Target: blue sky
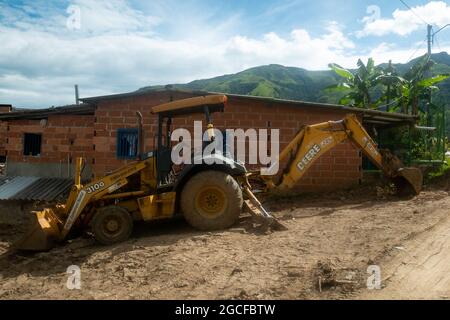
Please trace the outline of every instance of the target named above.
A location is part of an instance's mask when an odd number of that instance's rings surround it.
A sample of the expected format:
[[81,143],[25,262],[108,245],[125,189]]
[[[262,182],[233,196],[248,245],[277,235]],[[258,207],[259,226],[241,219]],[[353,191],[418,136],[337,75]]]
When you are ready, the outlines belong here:
[[[279,1],[231,0],[142,1],[134,0],[88,0],[38,1],[1,1],[0,9],[0,103],[10,103],[18,107],[43,107],[73,103],[73,84],[79,84],[81,97],[130,91],[148,85],[186,82],[240,71],[253,66],[275,63],[315,70],[326,69],[329,62],[335,62],[348,67],[354,67],[358,58],[374,57],[377,64],[391,59],[395,62],[404,62],[425,52],[426,21],[436,28],[450,22],[450,1],[404,0],[415,12],[407,9],[400,1],[362,0],[341,1],[319,0],[314,1],[296,0]],[[433,52],[450,51],[450,27],[439,33]]]

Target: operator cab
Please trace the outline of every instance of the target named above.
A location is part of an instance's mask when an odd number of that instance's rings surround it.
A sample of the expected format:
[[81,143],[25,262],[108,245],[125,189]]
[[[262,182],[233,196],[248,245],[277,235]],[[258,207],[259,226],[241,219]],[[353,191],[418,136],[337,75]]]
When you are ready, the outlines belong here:
[[175,176],[173,163],[171,158],[172,146],[171,136],[172,130],[172,119],[175,117],[196,114],[204,114],[207,125],[209,140],[208,144],[214,138],[214,130],[211,117],[211,114],[217,112],[223,112],[228,98],[224,95],[209,95],[179,100],[159,105],[152,108],[152,113],[157,114],[158,118],[157,148],[155,153],[156,157],[157,175],[158,187],[164,188],[169,187],[176,181]]

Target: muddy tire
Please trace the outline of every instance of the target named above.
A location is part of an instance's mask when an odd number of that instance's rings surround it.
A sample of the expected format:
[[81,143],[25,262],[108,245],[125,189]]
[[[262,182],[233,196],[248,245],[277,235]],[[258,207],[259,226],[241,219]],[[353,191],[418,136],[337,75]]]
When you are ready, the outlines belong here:
[[108,206],[98,210],[92,219],[91,226],[95,239],[100,243],[104,245],[108,245],[124,241],[128,239],[132,232],[133,226],[133,222],[132,218],[126,209],[118,206]]
[[227,228],[234,224],[240,215],[243,203],[243,197],[241,188],[234,178],[228,174],[218,171],[209,170],[203,171],[193,176],[185,185],[182,191],[180,202],[182,211],[185,218],[191,226],[201,230],[215,230]]

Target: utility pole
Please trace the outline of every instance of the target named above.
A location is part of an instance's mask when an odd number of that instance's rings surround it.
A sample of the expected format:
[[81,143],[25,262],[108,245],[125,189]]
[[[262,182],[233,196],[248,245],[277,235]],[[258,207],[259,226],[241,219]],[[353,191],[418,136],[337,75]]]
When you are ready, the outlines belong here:
[[431,57],[431,53],[433,41],[434,35],[432,32],[432,25],[428,24],[427,27],[427,39],[428,49],[427,54],[428,52],[428,58],[430,58]]
[[78,85],[76,84],[74,85],[75,91],[75,101],[76,105],[79,105],[79,92]]
[[[433,40],[432,25],[428,24],[427,25],[427,43],[428,47],[427,54],[427,60],[429,61],[431,58]],[[429,88],[428,93],[428,101],[426,105],[426,125],[430,127],[430,105],[432,101],[432,92],[431,88]],[[431,75],[431,71],[428,71],[427,74],[428,75],[429,72]]]
[[450,24],[447,24],[442,27],[435,32],[433,32],[432,25],[428,24],[427,27],[427,35],[428,51],[428,55],[430,58],[431,54],[432,46],[434,42],[434,39],[435,35],[447,27],[449,27],[450,25]]
[[[432,46],[434,42],[434,39],[435,35],[447,27],[450,26],[450,24],[447,24],[442,27],[435,32],[433,32],[433,30],[432,25],[428,24],[427,25],[427,39],[428,49],[427,54],[428,60],[431,59],[432,50]],[[431,103],[431,88],[430,91],[430,98],[429,103]]]
[[[391,90],[391,84],[392,83],[388,82],[387,89],[387,99],[386,103],[387,107],[386,111],[389,111],[390,100]],[[392,60],[389,60],[388,68],[388,72],[389,72],[391,76],[393,72],[392,64]]]
[[[428,60],[431,59],[432,47],[434,40],[435,35],[447,27],[450,26],[450,24],[447,24],[442,27],[435,32],[433,32],[432,25],[428,24],[427,25],[427,39],[428,49],[427,54]],[[431,121],[430,116],[430,105],[432,102],[432,91],[430,87],[429,91],[427,107],[427,117],[426,122],[427,120],[427,126],[430,126]],[[444,122],[445,124],[445,109],[443,112]],[[443,157],[445,160],[445,153],[443,153]],[[444,141],[443,144],[444,146]]]

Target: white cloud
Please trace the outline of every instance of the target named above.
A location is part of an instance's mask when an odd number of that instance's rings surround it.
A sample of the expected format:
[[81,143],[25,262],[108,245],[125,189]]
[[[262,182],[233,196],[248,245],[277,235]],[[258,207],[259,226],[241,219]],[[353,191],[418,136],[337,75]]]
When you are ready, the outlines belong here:
[[[347,67],[354,67],[358,58],[374,57],[376,62],[383,62],[392,59],[396,62],[404,62],[410,55],[412,51],[399,49],[392,45],[383,44],[361,55],[356,52],[355,44],[345,34],[341,27],[334,21],[325,26],[322,35],[314,37],[307,30],[299,28],[284,36],[271,32],[259,37],[248,37],[240,35],[236,28],[236,14],[215,24],[208,25],[209,11],[206,16],[186,12],[170,13],[166,16],[163,10],[151,10],[154,14],[150,16],[131,8],[124,1],[104,2],[95,1],[95,7],[89,7],[89,13],[82,13],[87,10],[84,0],[79,0],[75,3],[81,6],[81,29],[72,31],[65,28],[67,16],[64,10],[46,6],[45,17],[41,14],[43,9],[38,7],[26,7],[28,14],[23,14],[24,9],[13,9],[0,6],[0,42],[2,46],[0,53],[0,103],[12,103],[16,106],[39,107],[72,103],[74,99],[73,84],[79,84],[81,97],[126,92],[150,85],[187,82],[193,80],[237,72],[250,67],[274,63],[316,70],[327,69],[327,63],[335,62]],[[184,32],[162,37],[159,27],[175,23],[184,16],[186,21],[180,21]],[[2,19],[7,12],[9,19]],[[448,47],[441,43],[443,49]]]
[[344,63],[347,55],[343,52],[355,47],[354,43],[345,36],[339,28],[336,23],[332,22],[328,26],[325,33],[321,37],[313,38],[305,29],[296,29],[291,32],[289,38],[282,38],[273,32],[266,34],[260,39],[256,39],[239,36],[233,37],[228,43],[225,49],[228,56],[238,58],[239,64],[235,67],[240,68],[258,65],[274,63],[297,66],[315,70],[327,68],[327,64],[331,61],[339,60],[339,62]]
[[124,0],[94,1],[90,0],[75,0],[70,3],[80,9],[80,30],[89,33],[108,33],[150,30],[161,22],[158,17],[148,16],[137,10],[132,9]]
[[[8,23],[0,23],[0,43],[4,44],[0,53],[0,102],[5,103],[11,102],[18,106],[36,106],[65,104],[73,102],[73,84],[79,84],[82,96],[130,91],[147,85],[183,82],[241,71],[246,68],[264,64],[277,63],[315,69],[325,69],[329,60],[343,63],[344,51],[355,46],[343,33],[336,23],[330,23],[324,31],[324,35],[314,38],[304,29],[294,29],[288,37],[282,37],[273,32],[263,35],[260,39],[241,36],[232,31],[236,15],[205,28],[206,18],[198,15],[193,16],[193,21],[184,21],[183,25],[189,25],[191,29],[185,30],[188,37],[162,38],[154,28],[158,23],[165,24],[164,16],[148,17],[141,12],[128,8],[123,1],[107,2],[95,2],[95,7],[89,7],[93,2],[79,0],[74,3],[81,7],[81,30],[69,30],[65,28],[67,16],[54,8],[47,8],[51,17],[42,17],[33,13],[33,19],[18,9],[2,8],[0,14],[8,11],[9,16]],[[26,10],[40,13],[39,8],[33,7]]]
[[[125,0],[99,0],[95,1],[89,0],[72,0],[67,8],[57,7],[56,2],[37,1],[21,6],[10,6],[6,3],[0,4],[0,20],[2,25],[22,30],[31,30],[47,32],[67,36],[75,36],[101,34],[105,33],[144,32],[150,32],[154,27],[160,23],[160,19],[155,16],[148,16],[137,10],[130,7]],[[73,18],[79,20],[80,28],[68,29],[67,22]],[[76,12],[72,11],[76,8]]]
[[402,36],[406,36],[419,29],[424,27],[424,23],[421,19],[432,25],[443,26],[449,22],[450,12],[450,5],[443,1],[431,1],[424,5],[412,7],[412,11],[407,9],[403,10],[397,9],[392,13],[392,18],[384,18],[372,19],[372,16],[364,17],[361,21],[365,23],[364,28],[355,34],[359,37],[363,37],[371,35],[376,36],[383,36],[389,34],[396,34]]

